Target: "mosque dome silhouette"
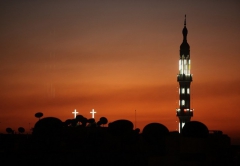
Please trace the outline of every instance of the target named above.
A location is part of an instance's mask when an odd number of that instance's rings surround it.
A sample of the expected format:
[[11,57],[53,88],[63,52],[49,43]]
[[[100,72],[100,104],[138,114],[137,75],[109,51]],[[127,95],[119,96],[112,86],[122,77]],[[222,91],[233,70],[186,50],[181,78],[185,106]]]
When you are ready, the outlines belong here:
[[108,124],[109,128],[113,130],[129,131],[132,131],[134,126],[132,122],[128,120],[122,119],[118,119],[120,120],[117,120]]
[[146,140],[147,142],[151,142],[153,143],[157,141],[162,138],[163,138],[169,134],[169,131],[167,127],[162,124],[158,123],[151,123],[147,125],[143,128],[142,135],[145,141]]
[[209,131],[206,125],[198,121],[189,121],[191,122],[187,122],[184,126],[182,130],[182,133],[181,134],[186,137],[197,137],[199,138],[208,137],[209,133]]
[[43,136],[41,137],[50,136],[55,136],[61,134],[63,126],[63,122],[59,119],[54,117],[46,117],[44,118],[43,118],[36,123],[33,130],[33,135],[36,136]]

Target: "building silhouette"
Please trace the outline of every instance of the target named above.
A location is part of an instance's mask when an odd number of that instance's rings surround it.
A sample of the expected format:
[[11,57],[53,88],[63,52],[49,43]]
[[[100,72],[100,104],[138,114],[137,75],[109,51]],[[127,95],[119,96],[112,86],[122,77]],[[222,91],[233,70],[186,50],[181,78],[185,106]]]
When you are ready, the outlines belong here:
[[192,75],[190,71],[191,62],[190,61],[190,47],[187,41],[187,37],[188,31],[186,27],[186,16],[185,14],[184,27],[182,31],[183,37],[183,41],[181,45],[180,46],[180,51],[179,68],[179,72],[177,76],[177,80],[179,84],[179,107],[176,111],[176,115],[178,116],[179,120],[179,132],[181,133],[185,123],[189,122],[191,118],[193,115],[193,109],[191,109],[190,104],[190,85],[192,81]]

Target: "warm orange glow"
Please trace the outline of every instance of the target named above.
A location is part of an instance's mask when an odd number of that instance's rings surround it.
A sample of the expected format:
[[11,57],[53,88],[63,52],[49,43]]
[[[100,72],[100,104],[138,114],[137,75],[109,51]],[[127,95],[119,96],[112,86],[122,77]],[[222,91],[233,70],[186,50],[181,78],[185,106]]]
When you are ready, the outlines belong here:
[[220,130],[234,138],[240,137],[240,111],[238,111],[240,98],[240,66],[239,45],[240,41],[239,6],[238,1],[224,2],[217,5],[213,2],[206,4],[202,2],[177,2],[173,5],[169,2],[152,1],[128,2],[115,2],[101,3],[97,1],[92,2],[60,2],[59,4],[53,3],[48,4],[35,2],[21,3],[0,2],[1,19],[0,36],[0,81],[0,132],[5,132],[5,127],[11,127],[16,130],[21,126],[25,127],[27,132],[33,126],[37,120],[33,115],[37,112],[43,112],[43,117],[52,116],[58,117],[63,121],[73,117],[72,111],[76,110],[83,116],[91,118],[90,112],[93,108],[97,111],[96,120],[102,116],[107,117],[109,122],[119,119],[129,119],[141,129],[150,122],[159,122],[167,126],[170,131],[178,129],[178,119],[176,115],[179,99],[178,83],[176,77],[179,71],[179,47],[182,41],[182,33],[184,14],[188,15],[187,25],[188,29],[188,42],[190,46],[191,60],[191,72],[193,76],[193,81],[191,85],[191,106],[194,110],[193,120],[197,120],[206,124],[208,128]]

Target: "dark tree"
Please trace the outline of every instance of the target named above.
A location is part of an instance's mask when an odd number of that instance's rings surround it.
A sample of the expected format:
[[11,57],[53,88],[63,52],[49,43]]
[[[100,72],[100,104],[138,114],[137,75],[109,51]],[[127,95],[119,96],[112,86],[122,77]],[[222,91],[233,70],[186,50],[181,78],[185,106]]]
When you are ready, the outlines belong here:
[[[80,122],[83,127],[85,121],[87,120],[85,120],[86,118],[85,117],[81,115],[77,115],[76,118],[77,122]],[[86,122],[85,124],[86,127]]]
[[87,126],[90,127],[96,127],[96,123],[94,118],[91,118],[87,120],[88,124]]
[[72,121],[72,119],[68,119],[64,122],[64,126],[66,126],[66,127],[71,125]]
[[138,134],[140,133],[140,129],[138,128],[137,127],[134,131]]
[[40,119],[43,115],[43,113],[41,112],[37,112],[35,115],[35,117],[39,119],[40,121]]
[[101,117],[99,121],[97,123],[98,126],[104,125],[103,126],[108,123],[108,121],[106,117]]
[[71,119],[71,126],[76,127],[78,122],[78,120],[76,119]]
[[23,127],[19,127],[18,130],[18,132],[22,134],[23,132],[24,134],[25,130]]
[[88,120],[87,118],[83,117],[83,119],[79,122],[81,122],[83,127],[86,127]]
[[77,115],[76,118],[80,123],[81,121],[84,117],[81,115]]

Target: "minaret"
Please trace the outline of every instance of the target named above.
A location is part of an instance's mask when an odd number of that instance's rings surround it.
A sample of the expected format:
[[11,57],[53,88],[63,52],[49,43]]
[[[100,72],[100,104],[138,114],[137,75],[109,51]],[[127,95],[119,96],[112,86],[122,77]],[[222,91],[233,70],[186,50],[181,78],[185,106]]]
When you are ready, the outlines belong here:
[[177,80],[179,84],[179,107],[176,111],[176,115],[178,116],[179,120],[179,131],[181,134],[182,129],[186,122],[189,122],[191,118],[193,115],[193,109],[190,109],[190,85],[192,81],[192,75],[190,72],[190,64],[191,66],[190,59],[190,47],[188,43],[187,42],[187,37],[188,31],[186,27],[186,16],[185,14],[184,27],[182,31],[183,37],[183,41],[181,45],[180,46],[180,51],[179,68],[179,72],[177,76]]

